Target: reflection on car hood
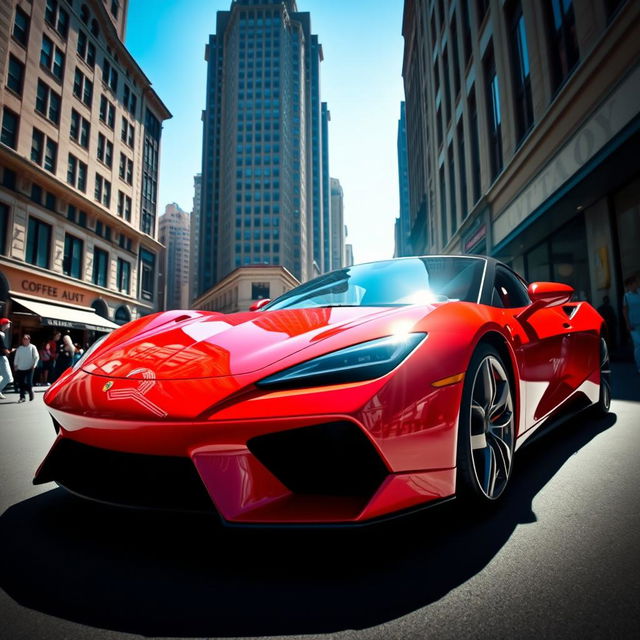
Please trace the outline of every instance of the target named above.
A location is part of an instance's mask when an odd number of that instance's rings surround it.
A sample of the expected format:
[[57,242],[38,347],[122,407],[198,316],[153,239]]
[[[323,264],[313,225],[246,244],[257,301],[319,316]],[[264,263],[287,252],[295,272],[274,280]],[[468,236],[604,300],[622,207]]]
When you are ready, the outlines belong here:
[[[348,337],[354,343],[393,333],[399,322],[408,329],[435,307],[367,307],[290,309],[253,313],[224,314],[200,312],[168,312],[155,316],[147,323],[129,330],[127,324],[119,330],[82,367],[86,372],[111,377],[145,378],[152,375],[157,379],[185,379],[247,374],[264,368],[329,338],[338,338],[357,327],[365,324],[366,330],[359,330]],[[326,351],[336,348],[336,340],[329,340]]]

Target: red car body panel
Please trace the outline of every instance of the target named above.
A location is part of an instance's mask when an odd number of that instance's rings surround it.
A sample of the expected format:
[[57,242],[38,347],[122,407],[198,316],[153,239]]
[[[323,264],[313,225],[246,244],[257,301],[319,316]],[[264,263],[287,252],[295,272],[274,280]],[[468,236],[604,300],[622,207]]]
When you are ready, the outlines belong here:
[[[114,332],[76,371],[69,370],[45,393],[45,401],[60,430],[52,451],[69,441],[101,451],[148,457],[161,456],[190,460],[218,513],[230,524],[359,523],[455,495],[457,429],[463,380],[441,386],[433,384],[465,372],[480,340],[500,342],[513,378],[519,437],[540,424],[577,393],[595,403],[600,379],[598,352],[602,319],[586,302],[540,309],[526,319],[518,318],[523,309],[507,309],[467,302],[446,303],[387,308],[377,307],[291,309],[225,315],[198,311],[169,311],[137,320]],[[356,450],[363,452],[362,474],[356,462],[350,475],[357,486],[359,475],[375,477],[365,491],[339,495],[294,491],[256,454],[252,444],[265,435],[271,436],[335,423],[358,439]],[[381,377],[360,382],[282,390],[263,389],[255,384],[269,375],[331,352],[398,333],[424,333],[428,335],[398,367]],[[47,458],[36,475],[36,482],[46,477]],[[369,458],[375,459],[376,472],[366,465]]]

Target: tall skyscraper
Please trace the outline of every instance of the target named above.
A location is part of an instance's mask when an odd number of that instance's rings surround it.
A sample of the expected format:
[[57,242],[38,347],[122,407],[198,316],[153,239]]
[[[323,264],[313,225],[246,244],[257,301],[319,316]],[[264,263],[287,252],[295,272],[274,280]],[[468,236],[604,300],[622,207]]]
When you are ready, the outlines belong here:
[[406,105],[404,101],[401,104],[400,118],[398,122],[397,144],[399,183],[399,197],[400,211],[396,226],[396,236],[395,257],[401,257],[412,255],[410,242],[411,226],[409,200],[409,187],[408,166],[407,143],[406,114]]
[[338,179],[332,178],[330,180],[331,214],[330,218],[331,222],[331,257],[330,270],[340,269],[344,266],[345,260],[345,236],[344,213],[343,190]]
[[307,280],[314,272],[314,260],[322,269],[322,116],[319,87],[319,69],[323,49],[312,33],[309,13],[298,12],[295,0],[235,0],[228,11],[217,12],[216,34],[210,36],[205,55],[208,65],[206,109],[203,114],[202,199],[199,240],[198,296],[208,290],[237,267],[258,264],[282,265],[300,280]]
[[[332,228],[331,223],[331,195],[329,165],[329,144],[328,140],[329,136],[328,130],[329,130],[330,113],[326,102],[322,102],[322,107],[322,170],[322,214],[323,218],[322,222],[324,231]],[[325,234],[323,252],[323,271],[328,271],[332,269],[331,252],[331,244],[332,234],[328,231]]]
[[190,263],[189,286],[189,304],[197,297],[198,285],[198,266],[200,262],[199,244],[201,205],[202,181],[202,175],[197,173],[194,177],[194,188],[193,207],[190,219]]
[[3,124],[0,145],[0,313],[14,319],[14,333],[29,332],[35,342],[50,335],[52,325],[71,329],[79,342],[94,338],[93,331],[103,331],[159,309],[157,282],[160,245],[157,239],[156,204],[162,122],[171,115],[123,43],[128,1],[85,0],[81,2],[4,0],[0,12],[0,118]]
[[165,207],[165,213],[159,217],[159,239],[165,248],[163,252],[164,259],[160,281],[160,287],[165,294],[164,310],[175,309],[185,309],[189,307],[190,244],[190,215],[181,209],[177,203],[171,203]]

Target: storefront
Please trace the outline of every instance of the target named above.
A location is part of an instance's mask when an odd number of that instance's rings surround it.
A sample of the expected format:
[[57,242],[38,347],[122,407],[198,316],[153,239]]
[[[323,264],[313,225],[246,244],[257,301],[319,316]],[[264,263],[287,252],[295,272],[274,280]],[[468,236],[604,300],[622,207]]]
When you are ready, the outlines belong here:
[[104,302],[90,290],[48,278],[17,268],[4,268],[0,275],[0,312],[12,321],[8,342],[15,347],[20,344],[20,337],[26,333],[31,335],[31,341],[39,348],[46,342],[52,338],[55,331],[68,332],[74,342],[84,349],[101,335],[116,329],[119,325],[96,312],[95,307],[102,308],[95,302]]

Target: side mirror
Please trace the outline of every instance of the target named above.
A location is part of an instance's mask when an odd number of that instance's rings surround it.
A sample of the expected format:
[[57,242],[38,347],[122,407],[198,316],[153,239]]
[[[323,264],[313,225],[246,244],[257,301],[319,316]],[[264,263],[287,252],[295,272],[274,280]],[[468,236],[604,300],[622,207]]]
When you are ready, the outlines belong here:
[[254,303],[250,306],[249,311],[258,311],[268,304],[271,300],[272,299],[261,299]]
[[528,287],[528,295],[533,303],[526,307],[519,313],[515,317],[523,323],[537,311],[542,308],[557,306],[564,304],[570,300],[574,293],[574,289],[570,286],[565,284],[552,282],[533,282]]
[[564,304],[570,301],[575,291],[571,286],[565,284],[552,282],[533,282],[528,287],[528,294],[533,304],[538,308],[556,306]]

